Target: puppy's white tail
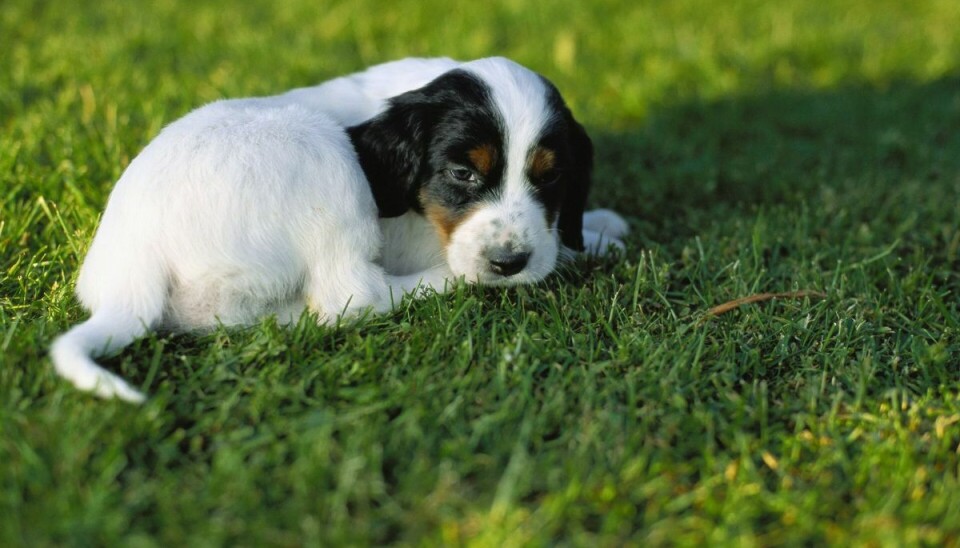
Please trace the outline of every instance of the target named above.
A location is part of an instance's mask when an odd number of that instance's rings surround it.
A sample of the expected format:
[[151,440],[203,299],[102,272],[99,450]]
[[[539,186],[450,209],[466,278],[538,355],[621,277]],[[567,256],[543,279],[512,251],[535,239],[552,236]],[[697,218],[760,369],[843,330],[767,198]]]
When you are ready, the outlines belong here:
[[58,374],[71,382],[79,389],[92,392],[101,397],[108,398],[116,397],[134,403],[142,403],[146,397],[119,377],[105,370],[93,361],[92,357],[113,353],[126,346],[144,333],[157,318],[143,318],[120,310],[116,307],[99,307],[88,320],[74,327],[54,341],[50,354]]

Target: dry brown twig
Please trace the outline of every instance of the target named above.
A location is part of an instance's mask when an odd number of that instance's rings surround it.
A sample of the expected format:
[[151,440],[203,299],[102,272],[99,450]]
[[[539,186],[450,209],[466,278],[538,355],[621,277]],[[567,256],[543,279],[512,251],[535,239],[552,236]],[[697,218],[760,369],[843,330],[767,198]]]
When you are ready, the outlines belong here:
[[822,292],[814,290],[798,290],[800,291],[755,294],[730,301],[711,308],[706,312],[706,317],[717,316],[746,304],[766,301],[776,299],[791,299],[814,298],[821,299],[826,298],[826,294]]

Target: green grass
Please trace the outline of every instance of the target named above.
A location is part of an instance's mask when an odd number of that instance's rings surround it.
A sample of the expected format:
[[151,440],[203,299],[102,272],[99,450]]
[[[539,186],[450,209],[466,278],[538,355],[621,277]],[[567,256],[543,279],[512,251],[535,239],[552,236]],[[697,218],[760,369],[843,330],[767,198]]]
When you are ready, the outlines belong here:
[[[396,2],[172,2],[108,4],[11,0],[0,6],[0,439],[0,545],[151,545],[454,544],[498,545],[733,544],[960,544],[960,62],[960,5],[954,0],[722,2]],[[92,399],[55,378],[44,352],[53,337],[84,316],[72,294],[72,281],[112,185],[129,161],[163,125],[213,98],[274,93],[407,55],[491,56],[509,56],[553,78],[593,136],[598,150],[594,205],[616,207],[635,228],[623,260],[582,260],[539,286],[505,290],[469,287],[404,305],[395,313],[336,330],[303,323],[287,331],[268,321],[256,328],[193,336],[151,336],[104,363],[153,395],[142,408]],[[819,289],[827,298],[756,303],[710,319],[708,308],[755,292]]]

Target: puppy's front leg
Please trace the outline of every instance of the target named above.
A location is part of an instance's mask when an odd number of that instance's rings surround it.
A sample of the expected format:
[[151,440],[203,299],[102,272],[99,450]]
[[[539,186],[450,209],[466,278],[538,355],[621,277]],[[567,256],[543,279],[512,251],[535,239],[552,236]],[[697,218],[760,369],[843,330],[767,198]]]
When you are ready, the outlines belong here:
[[392,275],[385,273],[381,267],[372,263],[355,264],[352,269],[342,270],[332,277],[329,273],[314,276],[307,297],[308,306],[320,315],[323,322],[328,322],[337,317],[348,319],[360,315],[366,310],[371,310],[376,313],[385,313],[396,307],[406,294],[419,299],[425,290],[431,289],[438,293],[446,292],[455,280],[454,276],[446,264],[409,275]]
[[422,297],[424,290],[432,290],[439,294],[450,290],[457,279],[447,265],[442,265],[408,275],[387,275],[386,279],[390,289],[392,306],[398,304],[403,295],[410,295],[416,298]]
[[583,233],[585,252],[592,255],[605,255],[614,250],[623,251],[625,247],[622,238],[629,233],[629,225],[619,214],[607,209],[597,209],[583,213]]

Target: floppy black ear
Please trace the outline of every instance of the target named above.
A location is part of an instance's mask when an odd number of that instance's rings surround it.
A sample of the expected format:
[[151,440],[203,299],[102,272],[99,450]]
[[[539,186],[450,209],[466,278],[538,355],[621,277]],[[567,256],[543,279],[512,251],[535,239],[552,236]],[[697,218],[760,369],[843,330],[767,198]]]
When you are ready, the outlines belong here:
[[397,217],[408,211],[416,202],[416,186],[425,155],[428,136],[425,106],[418,101],[418,92],[410,92],[391,100],[387,110],[371,119],[347,130],[373,194],[380,217]]
[[567,247],[577,251],[584,251],[582,220],[591,183],[594,151],[592,143],[584,128],[568,113],[568,136],[571,157],[573,161],[569,174],[566,178],[566,186],[558,220],[558,228],[560,232],[561,242]]

